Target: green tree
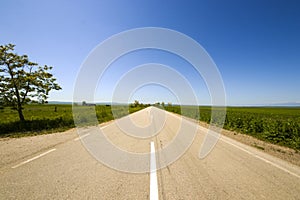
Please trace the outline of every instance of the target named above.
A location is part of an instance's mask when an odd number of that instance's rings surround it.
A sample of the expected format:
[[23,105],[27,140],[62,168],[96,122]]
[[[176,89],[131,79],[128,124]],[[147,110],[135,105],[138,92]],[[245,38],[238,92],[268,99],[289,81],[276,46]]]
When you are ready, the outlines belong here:
[[61,88],[56,82],[56,80],[53,76],[49,71],[53,67],[45,65],[43,66],[38,66],[38,63],[30,62],[27,55],[23,55],[19,56],[18,54],[14,53],[14,49],[15,45],[11,44],[6,45],[1,45],[0,48],[0,98],[4,103],[4,105],[11,106],[18,111],[20,121],[25,121],[25,119],[22,111],[23,105],[31,101],[37,101],[40,103],[45,103],[48,96],[50,90],[60,90]]
[[140,104],[138,100],[135,100],[134,103],[134,107],[138,107]]

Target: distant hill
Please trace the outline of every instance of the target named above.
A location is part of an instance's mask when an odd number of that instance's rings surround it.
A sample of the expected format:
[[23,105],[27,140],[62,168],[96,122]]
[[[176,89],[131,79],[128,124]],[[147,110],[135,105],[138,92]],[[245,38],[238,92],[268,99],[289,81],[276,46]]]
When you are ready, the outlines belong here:
[[266,105],[269,106],[276,106],[291,107],[300,107],[300,103],[296,102],[288,102],[284,103],[278,103]]
[[[128,105],[124,103],[120,103],[112,102],[114,103],[110,102],[97,102],[94,104],[99,105]],[[48,104],[61,104],[65,105],[67,104],[71,105],[73,102],[57,101],[49,101]],[[86,102],[89,103],[94,103],[92,102]]]
[[233,106],[231,107],[300,107],[300,103],[296,102],[287,102],[285,103],[279,103],[263,104],[242,104],[228,105],[229,107]]
[[72,102],[56,101],[48,101],[48,104],[72,104]]

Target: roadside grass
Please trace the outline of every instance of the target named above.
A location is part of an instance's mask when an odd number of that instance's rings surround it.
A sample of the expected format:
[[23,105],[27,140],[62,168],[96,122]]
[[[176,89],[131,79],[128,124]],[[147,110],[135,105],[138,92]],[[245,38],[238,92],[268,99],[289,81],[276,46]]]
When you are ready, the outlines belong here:
[[253,144],[255,145],[251,145],[254,147],[261,150],[265,150],[265,148],[256,144]]
[[[289,147],[299,151],[300,149],[300,107],[226,107],[226,117],[223,128],[229,130],[238,132],[238,133],[250,135],[259,139],[273,144],[277,144],[283,146]],[[202,106],[198,107],[200,115],[199,117],[196,111],[197,111],[197,107],[193,106],[182,106],[182,107],[174,105],[175,106],[165,106],[164,109],[168,111],[184,115],[191,118],[199,120],[207,123],[211,123],[211,107],[206,106]]]
[[[2,107],[0,110],[0,137],[18,137],[38,135],[64,131],[71,128],[75,127],[72,110],[72,105],[64,105],[46,104],[42,105],[36,104],[30,104],[24,106],[23,112],[26,120],[25,122],[20,122],[18,116],[17,111],[12,109],[9,107]],[[90,118],[85,115],[84,111],[89,111],[95,109],[96,112],[97,122],[93,123],[101,123],[109,121],[114,119],[119,118],[142,109],[150,105],[129,106],[123,105],[116,105],[112,106],[108,105],[97,105],[96,107],[92,106],[78,106],[81,110],[80,116],[74,116],[75,117],[80,117],[79,122],[75,125],[80,125],[84,126],[88,125],[92,125],[89,120]],[[86,112],[88,116],[91,115],[90,112]]]

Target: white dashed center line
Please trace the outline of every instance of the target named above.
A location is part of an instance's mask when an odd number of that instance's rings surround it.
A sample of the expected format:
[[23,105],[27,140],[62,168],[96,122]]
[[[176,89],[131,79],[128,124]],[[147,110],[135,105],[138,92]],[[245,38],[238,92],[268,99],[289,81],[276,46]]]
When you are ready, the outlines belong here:
[[25,161],[20,163],[19,164],[12,167],[13,169],[19,167],[23,165],[39,158],[46,155],[47,154],[48,154],[56,150],[57,149],[52,149],[50,150],[45,152],[39,155]]
[[151,149],[150,166],[150,200],[158,200],[158,190],[157,177],[156,170],[157,172],[156,165],[155,147],[153,140],[150,144],[151,144]]
[[74,141],[77,141],[84,138],[84,137],[88,137],[86,136],[90,135],[90,133],[86,133],[88,134],[85,134],[81,136],[74,139]]

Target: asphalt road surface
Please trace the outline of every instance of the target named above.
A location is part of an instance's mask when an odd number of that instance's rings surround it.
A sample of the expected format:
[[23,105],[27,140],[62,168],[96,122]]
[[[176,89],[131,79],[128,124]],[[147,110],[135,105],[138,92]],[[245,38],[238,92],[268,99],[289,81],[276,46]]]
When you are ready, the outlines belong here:
[[[226,137],[222,136],[210,154],[203,159],[199,159],[199,151],[208,130],[178,116],[153,107],[149,107],[124,118],[94,127],[80,128],[80,139],[75,129],[62,133],[15,139],[0,139],[0,199],[286,199],[300,199],[300,171],[298,167],[264,153],[256,149],[242,144]],[[154,154],[149,152],[158,152],[174,143],[180,127],[184,127],[188,142],[192,130],[196,127],[196,133],[191,145],[183,155],[170,164],[163,163],[176,156],[178,152],[168,151]],[[130,158],[118,157],[103,143],[103,138],[99,141],[99,128],[103,132],[105,137],[116,147],[126,152],[144,154],[139,161]],[[182,151],[185,143],[185,138],[179,138],[178,151]],[[99,161],[99,155],[109,161],[105,164]],[[92,144],[92,148],[88,151],[83,144]],[[130,121],[136,125],[136,129],[132,126],[125,126]],[[151,172],[141,172],[147,168],[152,168]],[[134,171],[140,173],[132,173],[123,171]],[[122,171],[112,169],[120,167]],[[162,166],[166,166],[161,169],[153,170]],[[90,153],[91,150],[99,152]]]

